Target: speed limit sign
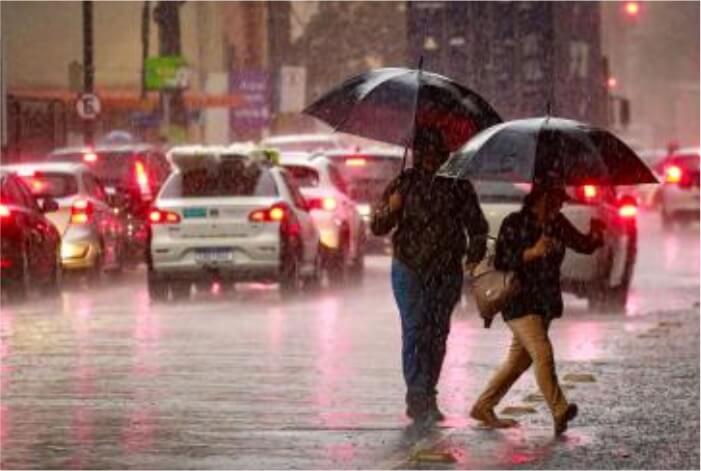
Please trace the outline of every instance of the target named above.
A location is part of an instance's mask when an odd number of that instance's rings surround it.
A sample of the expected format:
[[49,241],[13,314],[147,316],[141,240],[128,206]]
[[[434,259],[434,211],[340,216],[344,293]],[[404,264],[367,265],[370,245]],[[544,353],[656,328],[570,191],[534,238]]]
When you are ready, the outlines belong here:
[[81,118],[87,120],[93,120],[99,115],[101,108],[100,100],[96,95],[89,93],[85,93],[80,95],[76,103],[76,111]]

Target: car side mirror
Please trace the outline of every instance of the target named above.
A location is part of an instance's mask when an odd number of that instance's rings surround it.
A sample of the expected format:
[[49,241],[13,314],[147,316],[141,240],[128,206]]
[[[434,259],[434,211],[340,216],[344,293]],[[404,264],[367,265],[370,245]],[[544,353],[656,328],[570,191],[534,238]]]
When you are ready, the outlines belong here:
[[59,210],[59,205],[57,201],[51,198],[45,198],[42,203],[41,207],[41,211],[44,213],[49,213],[54,212]]

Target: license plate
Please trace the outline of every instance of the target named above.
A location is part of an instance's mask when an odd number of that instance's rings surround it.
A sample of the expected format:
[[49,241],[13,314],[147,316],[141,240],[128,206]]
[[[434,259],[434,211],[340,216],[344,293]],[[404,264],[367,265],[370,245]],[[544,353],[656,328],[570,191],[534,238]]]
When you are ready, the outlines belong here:
[[229,262],[233,260],[233,252],[229,249],[200,249],[195,251],[195,260],[200,263],[216,263]]
[[184,209],[183,210],[183,214],[184,218],[203,218],[207,216],[206,208],[186,208]]

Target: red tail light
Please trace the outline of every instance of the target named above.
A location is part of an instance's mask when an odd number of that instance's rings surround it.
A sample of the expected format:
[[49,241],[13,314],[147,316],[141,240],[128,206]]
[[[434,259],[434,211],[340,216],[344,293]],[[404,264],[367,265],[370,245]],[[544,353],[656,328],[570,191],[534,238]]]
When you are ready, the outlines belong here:
[[680,183],[682,179],[683,175],[682,169],[678,166],[674,165],[671,165],[665,168],[665,182],[674,184],[676,183]]
[[288,213],[288,209],[286,205],[282,204],[277,204],[267,208],[263,208],[255,210],[249,214],[249,220],[252,222],[282,222],[286,217]]
[[180,223],[181,219],[179,214],[171,211],[162,210],[157,208],[153,208],[149,213],[149,220],[151,224],[175,224]]
[[87,163],[92,163],[97,162],[98,158],[97,154],[93,152],[90,152],[83,155],[83,161]]
[[626,204],[624,205],[619,207],[619,216],[623,218],[632,218],[636,216],[637,214],[637,208],[635,205],[631,204]]
[[86,224],[90,221],[93,211],[93,206],[91,202],[86,200],[76,200],[73,204],[71,210],[70,224]]
[[593,199],[597,197],[598,195],[598,189],[596,186],[592,185],[587,185],[583,186],[583,194],[586,199]]
[[337,206],[337,200],[333,197],[324,197],[320,198],[310,198],[308,201],[308,205],[310,210],[315,210],[334,211]]
[[144,164],[140,161],[136,161],[134,165],[134,169],[135,177],[138,187],[142,194],[146,195],[150,195],[151,191],[149,177]]
[[300,231],[300,227],[296,218],[289,208],[285,203],[278,203],[268,208],[263,208],[252,211],[249,215],[249,220],[252,222],[280,222],[280,230],[287,235],[299,235]]
[[367,162],[365,158],[359,157],[352,157],[354,158],[349,158],[345,160],[345,164],[348,166],[359,167],[365,166]]
[[0,204],[0,218],[6,218],[10,217],[11,213],[11,211],[7,206]]

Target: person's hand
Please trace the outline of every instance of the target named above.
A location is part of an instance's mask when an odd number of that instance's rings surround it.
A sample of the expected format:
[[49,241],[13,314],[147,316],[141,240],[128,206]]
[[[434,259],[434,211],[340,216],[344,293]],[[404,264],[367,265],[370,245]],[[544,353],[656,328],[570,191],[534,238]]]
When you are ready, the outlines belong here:
[[551,250],[554,245],[554,240],[546,235],[542,235],[535,244],[527,250],[526,257],[531,260],[544,257]]
[[390,195],[388,203],[389,208],[391,212],[394,212],[402,208],[402,198],[400,193],[399,192],[395,192]]

